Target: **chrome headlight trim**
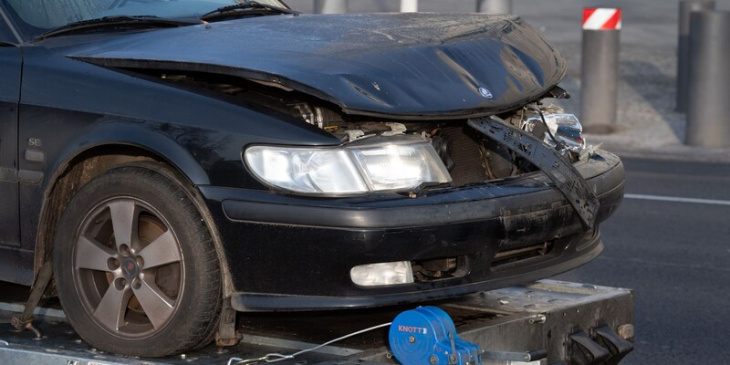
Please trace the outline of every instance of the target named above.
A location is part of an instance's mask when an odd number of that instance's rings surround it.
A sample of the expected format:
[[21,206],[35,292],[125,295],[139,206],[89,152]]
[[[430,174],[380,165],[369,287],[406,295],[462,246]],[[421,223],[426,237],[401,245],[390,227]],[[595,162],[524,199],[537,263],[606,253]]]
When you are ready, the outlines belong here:
[[[569,150],[578,153],[585,148],[586,142],[582,135],[583,128],[579,120],[574,114],[562,113],[556,113],[552,114],[544,114],[543,116],[550,132],[554,138]],[[534,124],[543,122],[540,116],[534,116],[527,119],[525,123],[527,127],[526,130],[531,131]],[[544,142],[551,146],[556,147],[557,143],[552,139],[550,135],[546,133],[544,137]]]

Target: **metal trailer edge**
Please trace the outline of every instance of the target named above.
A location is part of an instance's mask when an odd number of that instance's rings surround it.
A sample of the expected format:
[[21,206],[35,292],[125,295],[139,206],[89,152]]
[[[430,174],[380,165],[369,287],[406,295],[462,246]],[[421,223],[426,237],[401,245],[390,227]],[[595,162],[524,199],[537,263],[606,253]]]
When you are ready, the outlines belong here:
[[[430,303],[446,311],[455,322],[458,336],[479,346],[483,352],[482,365],[616,364],[633,349],[634,333],[634,299],[632,290],[586,284],[547,280],[542,280],[531,284],[478,293],[461,298]],[[86,345],[66,322],[62,311],[42,309],[35,322],[44,336],[37,340],[32,332],[18,332],[9,324],[0,324],[0,364],[71,365],[127,365],[228,364],[232,358],[245,359],[258,359],[268,354],[291,354],[316,346],[325,340],[347,334],[353,329],[365,328],[369,323],[391,320],[394,313],[416,306],[360,311],[341,311],[322,315],[296,314],[271,314],[258,318],[256,314],[240,314],[238,330],[243,333],[244,340],[238,346],[220,349],[212,345],[202,350],[173,357],[154,359],[131,358],[100,352]],[[281,362],[285,364],[342,364],[381,365],[397,363],[387,344],[387,328],[370,333],[363,339],[335,343]],[[0,318],[8,317],[22,309],[22,305],[0,302]],[[533,359],[514,356],[528,353],[545,353],[547,357]]]

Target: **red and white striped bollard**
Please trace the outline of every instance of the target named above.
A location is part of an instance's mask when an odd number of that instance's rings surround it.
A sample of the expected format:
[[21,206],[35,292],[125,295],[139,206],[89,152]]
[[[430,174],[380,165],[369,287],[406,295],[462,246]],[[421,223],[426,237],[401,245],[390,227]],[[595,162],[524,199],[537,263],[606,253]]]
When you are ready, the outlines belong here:
[[583,14],[581,96],[581,121],[588,133],[610,133],[614,131],[617,113],[618,79],[620,46],[621,10],[613,8],[585,8]]

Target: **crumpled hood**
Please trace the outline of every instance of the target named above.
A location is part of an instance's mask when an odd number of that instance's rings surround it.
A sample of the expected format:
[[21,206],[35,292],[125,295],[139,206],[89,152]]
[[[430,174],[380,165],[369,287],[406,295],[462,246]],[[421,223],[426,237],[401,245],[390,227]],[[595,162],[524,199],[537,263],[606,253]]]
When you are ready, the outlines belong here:
[[68,56],[107,67],[144,68],[209,72],[233,75],[275,84],[312,95],[339,105],[346,113],[410,117],[425,116],[456,116],[496,113],[517,107],[543,95],[565,77],[566,61],[534,30],[517,17],[476,14],[412,14],[379,14],[268,16],[194,26],[132,34],[75,49]]

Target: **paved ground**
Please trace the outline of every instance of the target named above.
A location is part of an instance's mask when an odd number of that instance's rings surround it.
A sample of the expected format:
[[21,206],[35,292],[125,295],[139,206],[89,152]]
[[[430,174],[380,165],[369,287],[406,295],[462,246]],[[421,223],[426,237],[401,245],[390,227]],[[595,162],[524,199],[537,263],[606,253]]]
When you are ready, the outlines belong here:
[[[513,0],[513,12],[523,17],[553,43],[569,61],[569,73],[562,85],[572,94],[573,98],[564,103],[567,109],[578,114],[580,110],[581,19],[583,7],[597,6],[606,7],[620,7],[624,12],[623,27],[621,35],[621,56],[617,132],[610,135],[588,135],[589,143],[603,143],[607,147],[624,155],[709,161],[730,161],[730,148],[697,148],[684,146],[686,120],[685,116],[674,111],[676,96],[676,63],[678,1],[669,0],[644,0],[640,1],[624,0],[553,0],[547,1]],[[429,12],[470,12],[476,9],[476,0],[420,0],[418,10]],[[348,6],[349,12],[398,11],[400,2],[396,0],[350,0]],[[313,0],[287,0],[293,7],[301,11],[310,12],[314,11]],[[730,10],[730,0],[717,0],[717,9]]]
[[[726,363],[730,350],[726,343],[729,334],[730,313],[726,310],[730,295],[726,289],[730,279],[730,269],[726,263],[730,258],[730,226],[726,223],[730,211],[730,165],[624,158],[627,171],[626,199],[616,215],[602,226],[606,250],[599,258],[585,266],[561,276],[564,280],[630,288],[635,290],[635,322],[637,334],[636,350],[621,364],[695,364]],[[694,203],[661,200],[651,196],[682,197],[707,200]]]

